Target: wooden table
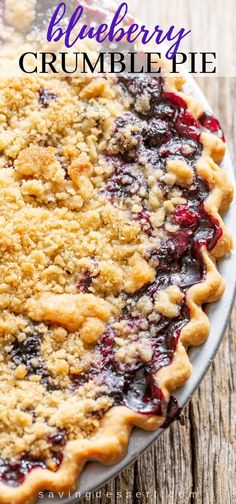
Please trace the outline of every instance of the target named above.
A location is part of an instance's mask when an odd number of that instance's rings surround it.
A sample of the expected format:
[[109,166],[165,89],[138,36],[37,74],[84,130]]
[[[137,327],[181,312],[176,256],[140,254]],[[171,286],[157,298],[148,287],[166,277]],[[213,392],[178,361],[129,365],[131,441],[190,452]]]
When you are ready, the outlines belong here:
[[[90,502],[94,504],[196,504],[236,504],[236,484],[235,480],[236,458],[235,440],[236,406],[236,396],[235,392],[236,378],[235,340],[236,324],[236,307],[235,307],[229,326],[218,354],[201,385],[184,412],[185,426],[181,426],[178,422],[174,423],[140,459],[102,489],[100,498],[93,495],[84,499],[83,504]],[[212,107],[224,128],[232,156],[236,150],[236,78],[202,77],[199,82]],[[148,16],[160,14],[158,20],[168,20],[168,5],[175,9],[175,14],[180,11],[179,26],[200,26],[203,4],[214,9],[216,3],[221,4],[223,18],[229,6],[233,8],[234,0],[219,1],[211,0],[204,2],[185,0],[135,0],[134,5],[140,17],[145,18],[148,24]],[[174,17],[173,12],[169,25]],[[184,9],[188,3],[188,10]]]

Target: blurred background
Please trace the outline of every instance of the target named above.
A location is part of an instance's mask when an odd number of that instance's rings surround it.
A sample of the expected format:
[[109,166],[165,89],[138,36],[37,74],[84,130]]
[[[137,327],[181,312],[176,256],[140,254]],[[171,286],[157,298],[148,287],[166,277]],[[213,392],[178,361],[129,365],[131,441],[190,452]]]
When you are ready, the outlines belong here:
[[[217,52],[217,75],[225,77],[227,76],[236,77],[236,53],[235,48],[236,6],[235,0],[206,0],[202,1],[196,0],[127,0],[131,12],[151,29],[157,24],[166,31],[172,25],[179,29],[184,27],[187,31],[190,29],[192,33],[182,40],[180,51],[187,53],[190,51],[202,52]],[[116,3],[122,3],[116,0]]]

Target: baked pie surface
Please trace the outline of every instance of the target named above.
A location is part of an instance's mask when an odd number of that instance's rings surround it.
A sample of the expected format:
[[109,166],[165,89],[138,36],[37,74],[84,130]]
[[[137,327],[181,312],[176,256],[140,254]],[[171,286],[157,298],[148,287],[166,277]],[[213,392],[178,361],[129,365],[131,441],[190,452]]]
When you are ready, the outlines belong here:
[[1,121],[0,216],[1,220],[0,297],[1,312],[0,329],[1,382],[0,411],[1,438],[0,443],[0,503],[33,501],[40,489],[64,490],[72,488],[86,460],[95,459],[105,463],[114,463],[124,456],[132,427],[136,425],[148,429],[159,428],[167,419],[173,404],[169,394],[186,382],[192,371],[186,351],[188,347],[201,345],[208,335],[209,322],[201,307],[203,303],[218,299],[224,290],[224,282],[217,270],[216,259],[225,255],[231,248],[231,239],[218,212],[226,209],[232,197],[232,189],[220,165],[225,149],[223,134],[217,120],[205,114],[194,100],[181,92],[182,79],[142,77],[126,78],[39,78],[13,79],[0,84]]
[[167,424],[178,409],[170,393],[186,382],[192,372],[187,352],[188,347],[201,345],[208,336],[209,321],[201,306],[220,297],[224,289],[224,282],[217,269],[216,260],[231,250],[231,238],[218,212],[226,210],[232,198],[232,189],[220,165],[225,153],[224,136],[218,121],[204,112],[200,104],[182,92],[183,78],[163,76],[51,78],[41,77],[14,78],[0,83],[1,124],[0,135],[0,248],[0,340],[1,377],[0,386],[0,503],[25,504],[35,500],[40,489],[65,490],[73,488],[77,477],[87,460],[95,459],[105,463],[115,463],[125,455],[130,434],[134,425],[151,430]]

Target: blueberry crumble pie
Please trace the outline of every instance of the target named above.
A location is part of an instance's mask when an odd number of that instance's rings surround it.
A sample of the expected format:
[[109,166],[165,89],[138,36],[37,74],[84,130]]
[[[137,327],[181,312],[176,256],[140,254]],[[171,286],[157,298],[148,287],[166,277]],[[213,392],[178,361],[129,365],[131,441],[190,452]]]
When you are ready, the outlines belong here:
[[224,134],[217,119],[205,112],[197,101],[183,92],[184,78],[163,76],[97,77],[86,76],[73,78],[33,77],[8,79],[0,83],[1,124],[0,133],[0,306],[1,370],[0,391],[0,504],[26,504],[34,501],[40,489],[65,490],[73,488],[77,477],[88,459],[113,464],[125,455],[131,430],[135,425],[150,430],[166,425],[175,408],[172,391],[184,384],[191,374],[191,366],[187,353],[188,347],[201,345],[209,334],[209,321],[202,308],[202,304],[219,299],[224,289],[224,282],[217,269],[216,260],[229,252],[233,243],[219,213],[226,210],[232,198],[232,188],[221,166],[225,151]]

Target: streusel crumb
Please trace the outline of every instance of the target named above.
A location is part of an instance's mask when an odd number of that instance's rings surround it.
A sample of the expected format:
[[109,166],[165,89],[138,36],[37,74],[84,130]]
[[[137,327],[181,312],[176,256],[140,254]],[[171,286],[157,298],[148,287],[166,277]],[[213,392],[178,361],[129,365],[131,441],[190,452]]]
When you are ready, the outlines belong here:
[[[167,216],[163,206],[163,197],[156,184],[162,172],[155,173],[146,161],[146,176],[150,178],[150,224],[153,228],[153,237],[149,236],[140,216],[142,201],[146,196],[146,189],[141,187],[125,204],[115,204],[103,191],[114,169],[105,155],[106,151],[132,150],[137,144],[139,127],[126,124],[114,136],[115,118],[125,113],[130,100],[126,99],[113,79],[87,77],[74,79],[30,78],[9,80],[0,84],[1,125],[0,146],[1,153],[0,168],[0,244],[1,248],[0,269],[0,304],[2,313],[0,321],[2,376],[1,382],[0,417],[3,433],[0,443],[1,457],[12,458],[29,451],[33,456],[50,457],[48,435],[59,429],[65,431],[68,439],[87,436],[98,427],[100,417],[113,403],[106,391],[106,385],[92,379],[81,387],[73,389],[71,378],[89,370],[91,360],[96,363],[97,356],[93,349],[106,329],[106,323],[118,318],[124,305],[122,293],[132,294],[155,280],[155,268],[147,261],[146,254],[153,242],[158,243],[165,233],[163,225]],[[117,358],[129,362],[141,356],[145,361],[151,359],[152,351],[147,339],[139,340],[132,346],[127,338],[127,344],[117,351]],[[154,309],[152,305],[139,301],[140,310],[147,314]]]
[[[201,145],[187,136],[181,136],[171,122],[173,114],[182,114],[175,103],[161,95],[162,81],[148,78],[123,83],[114,78],[88,77],[81,78],[35,78],[13,79],[0,83],[1,128],[0,139],[0,309],[0,360],[2,368],[0,391],[1,459],[6,460],[18,459],[25,455],[42,460],[47,466],[55,470],[54,455],[59,443],[90,436],[96,431],[105,412],[114,404],[124,404],[136,409],[159,412],[162,402],[155,388],[153,376],[159,368],[171,362],[178,330],[189,321],[187,312],[183,309],[185,286],[201,280],[204,273],[198,259],[194,257],[194,268],[189,271],[193,252],[192,238],[198,226],[201,200],[193,198],[206,195],[194,171],[194,164],[201,154]],[[210,225],[203,215],[203,220],[210,236]],[[191,209],[186,203],[191,192]],[[155,97],[157,109],[150,109]],[[200,184],[199,195],[194,184]],[[143,88],[146,95],[141,99]]]

